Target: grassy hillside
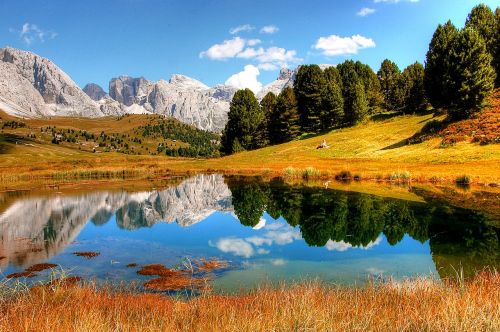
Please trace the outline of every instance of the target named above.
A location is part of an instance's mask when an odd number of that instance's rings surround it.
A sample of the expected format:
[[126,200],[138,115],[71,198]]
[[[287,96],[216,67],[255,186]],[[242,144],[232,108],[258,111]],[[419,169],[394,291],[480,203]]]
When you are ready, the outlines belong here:
[[[97,153],[117,152],[132,155],[159,155],[164,154],[188,156],[218,156],[218,141],[221,137],[217,134],[203,131],[173,119],[155,115],[127,115],[119,117],[111,117],[91,119],[85,118],[78,118],[56,117],[49,119],[18,119],[0,111],[0,151],[9,148],[8,143],[27,146],[52,144],[72,150]],[[53,147],[46,147],[51,151]]]
[[[11,134],[18,135],[27,128],[5,129],[0,139],[0,177],[4,183],[17,181],[21,179],[30,180],[43,176],[60,178],[78,176],[112,176],[132,173],[139,176],[157,176],[161,174],[210,171],[238,174],[282,175],[292,177],[306,176],[324,178],[332,178],[344,170],[365,179],[398,179],[411,177],[413,181],[453,181],[461,175],[471,176],[473,183],[500,183],[500,144],[485,145],[470,139],[451,144],[442,144],[446,136],[436,133],[429,139],[417,144],[408,145],[408,140],[417,136],[422,130],[443,120],[445,116],[432,114],[398,116],[389,114],[378,116],[359,126],[333,131],[327,134],[221,158],[199,159],[170,158],[164,154],[146,155],[126,155],[115,151],[96,153],[65,144],[53,144],[28,138],[12,139]],[[138,137],[137,128],[149,124],[155,116],[134,115],[119,119],[82,119],[22,120],[31,128],[44,127],[50,125],[98,133],[102,131],[120,133],[133,133],[132,137]],[[330,149],[315,149],[325,139]],[[500,109],[496,103],[488,112],[498,114]],[[144,149],[146,139],[142,144],[137,143],[137,150]],[[169,138],[160,138],[169,144]],[[156,141],[160,137],[150,137]]]

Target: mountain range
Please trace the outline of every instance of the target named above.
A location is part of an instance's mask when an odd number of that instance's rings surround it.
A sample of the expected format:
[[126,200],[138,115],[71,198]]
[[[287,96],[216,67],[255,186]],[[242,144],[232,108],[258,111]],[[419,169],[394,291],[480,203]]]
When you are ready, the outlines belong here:
[[[218,85],[210,87],[192,78],[177,73],[168,80],[150,81],[142,77],[119,76],[110,80],[107,94],[98,84],[90,83],[82,89],[63,71],[50,60],[28,51],[7,47],[0,49],[0,108],[11,115],[30,118],[60,116],[91,117],[115,116],[126,114],[160,114],[168,117],[172,117],[201,129],[218,132],[222,131],[226,123],[231,100],[237,88],[226,85]],[[267,92],[279,93],[285,87],[292,86],[296,72],[283,67],[277,80],[265,86],[256,96],[261,100]]]

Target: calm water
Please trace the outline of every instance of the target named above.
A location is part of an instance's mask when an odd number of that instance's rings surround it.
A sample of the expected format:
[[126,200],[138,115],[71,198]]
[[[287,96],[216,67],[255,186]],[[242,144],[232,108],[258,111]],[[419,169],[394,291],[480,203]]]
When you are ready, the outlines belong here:
[[[136,274],[137,268],[126,268],[127,264],[134,262],[140,265],[159,263],[172,267],[187,258],[191,259],[215,257],[232,262],[232,267],[218,272],[214,282],[215,289],[226,291],[252,287],[262,282],[291,281],[313,278],[339,283],[362,283],[372,276],[401,278],[423,275],[439,277],[453,275],[461,265],[467,275],[485,266],[500,267],[500,229],[493,226],[494,222],[480,213],[450,206],[444,203],[428,203],[424,197],[415,196],[415,201],[398,200],[351,192],[286,185],[280,181],[265,182],[248,178],[225,178],[219,174],[193,177],[167,189],[134,193],[101,189],[81,194],[52,193],[38,196],[19,193],[5,194],[0,212],[0,258],[0,276],[19,271],[35,263],[49,262],[58,264],[72,274],[104,281],[145,280]],[[90,260],[72,255],[78,251],[98,251],[102,255]],[[49,272],[44,272],[32,281],[47,279]]]

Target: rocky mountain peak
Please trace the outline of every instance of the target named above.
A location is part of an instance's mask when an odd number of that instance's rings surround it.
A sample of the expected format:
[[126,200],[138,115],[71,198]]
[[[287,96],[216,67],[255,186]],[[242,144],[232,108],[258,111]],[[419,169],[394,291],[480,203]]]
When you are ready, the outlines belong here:
[[288,68],[281,68],[278,78],[278,80],[287,80],[291,79],[294,74],[294,71]]
[[83,90],[89,97],[95,101],[98,101],[102,99],[107,95],[105,91],[104,91],[102,87],[94,83],[88,83],[83,89]]
[[175,74],[170,78],[169,83],[181,88],[186,88],[205,89],[209,89],[209,87],[199,81],[181,74]]

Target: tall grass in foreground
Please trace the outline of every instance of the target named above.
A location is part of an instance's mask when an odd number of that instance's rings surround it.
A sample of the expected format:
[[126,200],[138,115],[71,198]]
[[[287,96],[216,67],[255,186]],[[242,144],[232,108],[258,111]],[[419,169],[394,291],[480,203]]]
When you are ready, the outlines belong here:
[[371,283],[363,287],[331,287],[317,282],[307,282],[293,286],[273,288],[264,286],[251,292],[238,295],[215,295],[207,294],[190,300],[168,297],[157,294],[142,294],[113,289],[98,289],[92,284],[67,287],[38,287],[30,291],[21,291],[14,294],[0,290],[0,331],[34,330],[39,331],[124,331],[135,330],[158,331],[295,331],[300,330],[325,331],[500,331],[500,274],[496,272],[483,272],[473,279],[444,282],[424,278],[400,283],[392,282],[381,284]]

